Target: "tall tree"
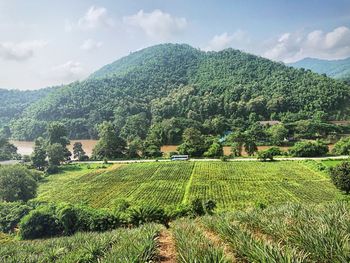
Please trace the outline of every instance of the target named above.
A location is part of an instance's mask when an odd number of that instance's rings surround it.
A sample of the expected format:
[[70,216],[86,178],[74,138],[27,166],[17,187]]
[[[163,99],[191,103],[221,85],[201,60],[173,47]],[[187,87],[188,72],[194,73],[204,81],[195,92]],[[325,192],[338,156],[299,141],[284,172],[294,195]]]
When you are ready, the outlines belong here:
[[73,146],[73,155],[74,159],[78,159],[80,161],[87,159],[87,156],[84,150],[83,151],[82,143],[80,142],[75,142]]
[[69,138],[68,140],[67,130],[65,126],[65,125],[60,122],[52,122],[49,126],[47,131],[48,135],[48,141],[49,145],[58,144],[59,144],[63,147],[64,155],[65,159],[69,159],[71,155],[71,154],[67,147],[70,143]]
[[47,164],[46,157],[47,157],[46,148],[46,144],[45,140],[41,137],[40,137],[36,139],[35,142],[34,150],[31,156],[31,160],[34,167],[40,170],[43,170]]
[[98,126],[99,131],[99,135],[100,139],[93,150],[92,157],[96,159],[101,159],[106,158],[110,159],[121,158],[125,156],[126,148],[126,143],[123,139],[119,137],[114,128],[112,123],[106,121]]

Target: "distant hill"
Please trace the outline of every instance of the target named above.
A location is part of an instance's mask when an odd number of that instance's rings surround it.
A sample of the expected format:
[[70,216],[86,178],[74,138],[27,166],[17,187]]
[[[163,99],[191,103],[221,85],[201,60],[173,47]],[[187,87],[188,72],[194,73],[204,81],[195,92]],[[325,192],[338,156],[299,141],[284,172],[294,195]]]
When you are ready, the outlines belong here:
[[330,77],[337,79],[341,79],[343,80],[350,81],[350,58],[343,59],[339,60],[326,60],[311,58],[306,58],[296,62],[288,64],[290,66],[297,68],[302,68],[309,69],[317,73],[321,74],[325,74]]
[[196,127],[206,134],[221,134],[226,130],[237,128],[245,128],[258,120],[305,119],[321,111],[330,119],[343,119],[349,116],[350,87],[344,83],[309,71],[292,68],[280,63],[232,49],[215,52],[205,52],[184,44],[163,44],[150,47],[133,53],[93,73],[87,80],[70,84],[56,90],[25,108],[24,112],[14,117],[11,123],[12,134],[14,138],[31,140],[41,135],[49,122],[57,120],[64,122],[68,128],[70,137],[79,139],[96,137],[96,125],[105,120],[112,121],[120,135],[128,140],[137,137],[143,139],[152,134],[165,143],[177,143],[185,127]]
[[54,90],[54,88],[45,88],[38,90],[30,90],[26,91],[14,90],[0,89],[0,129],[5,126],[8,125],[11,120],[15,118],[20,116],[25,109],[30,105],[42,98],[46,96]]

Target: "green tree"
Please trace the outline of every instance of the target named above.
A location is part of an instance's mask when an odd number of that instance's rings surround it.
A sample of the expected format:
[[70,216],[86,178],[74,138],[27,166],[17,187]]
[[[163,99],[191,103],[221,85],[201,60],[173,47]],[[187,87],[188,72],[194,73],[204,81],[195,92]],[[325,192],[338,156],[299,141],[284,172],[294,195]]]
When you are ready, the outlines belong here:
[[346,192],[346,194],[349,194],[350,192],[350,162],[342,162],[342,163],[330,169],[330,174],[332,181],[336,187],[342,191]]
[[245,143],[244,141],[244,146],[245,150],[249,156],[250,156],[254,155],[255,151],[256,153],[258,149],[256,143],[253,139],[249,138],[246,138]]
[[101,159],[106,158],[110,159],[121,158],[125,156],[126,150],[126,143],[123,139],[119,137],[114,128],[112,123],[106,121],[98,126],[99,131],[99,135],[100,139],[93,150],[92,157],[95,159]]
[[268,133],[270,136],[271,141],[273,145],[282,145],[284,140],[284,139],[288,137],[288,129],[282,124],[272,125],[268,130]]
[[346,137],[339,140],[334,146],[333,153],[340,155],[350,155],[350,137]]
[[55,143],[53,144],[48,146],[47,149],[47,153],[50,167],[51,166],[58,166],[62,163],[61,162],[65,161],[65,151],[64,147],[60,144],[59,143]]
[[32,172],[23,166],[16,165],[14,166],[0,166],[0,199],[4,201],[10,202],[22,200],[20,201],[27,201],[32,198],[35,197],[37,189],[37,181],[35,180]]
[[45,140],[41,137],[40,137],[36,139],[35,142],[34,150],[31,156],[31,160],[33,165],[36,169],[43,170],[47,165],[46,156],[47,158],[46,148],[46,144]]
[[316,157],[323,156],[327,154],[329,150],[327,145],[323,142],[319,140],[315,141],[305,141],[297,142],[294,146],[289,149],[289,151],[292,156],[299,157]]
[[19,159],[19,155],[17,153],[17,149],[14,145],[10,143],[8,139],[4,137],[0,137],[0,161],[7,160],[15,159]]
[[74,159],[78,159],[79,161],[83,161],[87,159],[88,159],[88,157],[83,149],[82,144],[81,142],[75,142],[73,146],[73,155]]
[[55,144],[59,144],[63,147],[64,155],[65,159],[69,159],[71,155],[71,154],[67,147],[70,143],[70,142],[67,135],[67,130],[64,124],[60,122],[51,122],[47,130],[48,136],[48,144],[51,145]]
[[214,140],[214,141],[210,146],[209,148],[204,154],[205,157],[219,157],[223,156],[223,148],[221,144],[220,144],[218,140]]
[[182,136],[183,142],[177,149],[180,154],[187,154],[191,156],[202,156],[205,150],[204,139],[200,131],[194,128],[186,128]]

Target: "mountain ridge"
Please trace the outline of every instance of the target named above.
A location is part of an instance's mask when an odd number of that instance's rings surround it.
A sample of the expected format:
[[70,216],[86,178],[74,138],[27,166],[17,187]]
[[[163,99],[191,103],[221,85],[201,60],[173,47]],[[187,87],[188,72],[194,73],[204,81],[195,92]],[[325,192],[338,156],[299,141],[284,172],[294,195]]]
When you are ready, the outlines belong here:
[[225,131],[240,128],[244,129],[256,121],[270,119],[284,120],[305,119],[321,111],[330,119],[341,119],[349,117],[348,102],[350,94],[350,87],[343,83],[315,73],[293,68],[267,59],[232,49],[228,49],[218,52],[205,52],[184,44],[161,44],[135,52],[104,67],[92,74],[87,80],[72,83],[58,89],[26,108],[22,114],[11,121],[11,131],[14,138],[32,140],[44,132],[48,123],[57,120],[62,121],[70,132],[70,137],[78,139],[89,138],[97,138],[96,125],[105,120],[113,122],[116,131],[127,140],[137,137],[143,139],[156,130],[164,143],[175,143],[185,127],[195,127],[207,134],[219,134]]

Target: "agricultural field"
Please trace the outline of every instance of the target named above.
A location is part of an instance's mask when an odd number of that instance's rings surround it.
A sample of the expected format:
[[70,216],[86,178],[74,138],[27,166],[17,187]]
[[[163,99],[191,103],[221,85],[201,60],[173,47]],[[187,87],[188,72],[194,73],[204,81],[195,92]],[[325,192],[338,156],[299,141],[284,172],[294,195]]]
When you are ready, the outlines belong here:
[[350,239],[349,235],[350,223],[350,206],[348,202],[339,201],[321,205],[286,204],[275,206],[270,206],[265,209],[258,208],[201,217],[195,219],[187,218],[179,219],[171,223],[169,229],[156,224],[146,224],[140,227],[131,229],[120,229],[102,233],[78,233],[72,236],[38,240],[26,241],[9,240],[0,245],[0,262],[126,262],[177,262],[181,263],[196,262],[274,262],[278,263],[311,262],[350,262]]
[[118,262],[122,263],[133,262],[151,262],[156,258],[157,252],[157,237],[163,227],[159,225],[150,224],[133,229],[120,229],[103,233],[78,233],[73,236],[29,241],[21,241],[13,240],[1,244],[0,249],[0,262],[5,263],[13,263],[60,262]]
[[113,208],[122,198],[133,204],[142,204],[146,203],[164,207],[185,204],[196,198],[216,200],[218,207],[218,211],[222,211],[234,209],[242,209],[258,205],[262,203],[268,205],[288,202],[301,203],[320,203],[332,201],[340,198],[341,194],[334,187],[326,174],[318,171],[305,163],[292,161],[269,162],[164,162],[121,164],[106,166],[70,165],[65,168],[64,173],[48,176],[39,188],[38,201],[55,202],[84,203],[97,208]]

